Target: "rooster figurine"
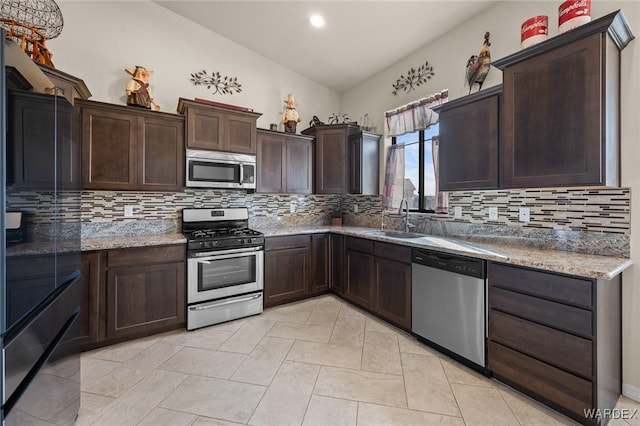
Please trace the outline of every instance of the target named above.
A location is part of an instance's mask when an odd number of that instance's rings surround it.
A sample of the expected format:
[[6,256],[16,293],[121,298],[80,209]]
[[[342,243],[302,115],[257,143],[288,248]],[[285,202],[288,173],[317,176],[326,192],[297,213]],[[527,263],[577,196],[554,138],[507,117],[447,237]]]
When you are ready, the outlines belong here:
[[469,94],[474,84],[478,84],[478,91],[480,91],[482,86],[489,71],[490,70],[491,62],[489,47],[491,45],[489,41],[490,33],[486,32],[484,36],[484,41],[481,49],[479,55],[472,55],[469,59],[466,66],[466,82],[469,86]]

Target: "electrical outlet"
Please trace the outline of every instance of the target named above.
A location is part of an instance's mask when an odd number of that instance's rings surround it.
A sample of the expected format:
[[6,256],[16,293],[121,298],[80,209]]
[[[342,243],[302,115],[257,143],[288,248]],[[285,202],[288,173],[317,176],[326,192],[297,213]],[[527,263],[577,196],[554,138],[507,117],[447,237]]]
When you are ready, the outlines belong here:
[[290,213],[295,213],[296,211],[296,205],[292,200],[290,203]]
[[461,206],[457,206],[455,207],[454,208],[454,218],[458,219],[462,218],[462,208]]
[[124,217],[133,217],[134,215],[134,206],[132,205],[125,205],[124,208]]
[[498,208],[496,207],[489,207],[488,210],[488,217],[490,221],[497,221],[498,219]]
[[354,213],[358,213],[359,212],[359,208],[358,204],[354,204]]
[[522,222],[529,222],[530,220],[530,209],[527,207],[521,207],[519,210],[519,221]]

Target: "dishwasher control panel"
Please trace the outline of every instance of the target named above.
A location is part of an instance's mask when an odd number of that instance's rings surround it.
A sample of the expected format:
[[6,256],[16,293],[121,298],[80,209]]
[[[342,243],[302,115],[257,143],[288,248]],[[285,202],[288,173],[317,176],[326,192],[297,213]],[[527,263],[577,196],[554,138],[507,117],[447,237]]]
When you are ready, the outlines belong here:
[[429,250],[412,249],[412,263],[418,264],[448,271],[478,278],[484,279],[486,275],[486,263],[483,259],[478,259]]

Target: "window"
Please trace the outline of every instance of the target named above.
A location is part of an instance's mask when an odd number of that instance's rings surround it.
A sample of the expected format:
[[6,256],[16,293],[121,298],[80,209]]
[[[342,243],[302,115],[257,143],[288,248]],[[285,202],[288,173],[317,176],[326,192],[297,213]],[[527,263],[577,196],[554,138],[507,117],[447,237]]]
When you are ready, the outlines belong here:
[[432,154],[432,138],[438,135],[439,128],[437,123],[424,130],[405,134],[398,136],[392,138],[392,144],[405,144],[405,165],[404,198],[408,200],[409,207],[412,211],[425,212],[434,212],[436,207],[436,192],[435,175]]

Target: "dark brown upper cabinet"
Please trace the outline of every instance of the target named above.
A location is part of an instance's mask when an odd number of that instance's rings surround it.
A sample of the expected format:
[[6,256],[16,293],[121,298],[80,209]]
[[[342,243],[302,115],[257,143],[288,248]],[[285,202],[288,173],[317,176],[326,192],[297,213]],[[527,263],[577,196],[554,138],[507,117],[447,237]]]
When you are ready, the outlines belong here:
[[64,97],[16,90],[8,91],[8,121],[7,125],[8,183],[15,188],[23,188],[52,190],[54,184],[63,189],[79,189],[81,180],[80,175],[80,141],[78,112]]
[[313,190],[313,137],[257,129],[257,192],[274,193],[311,194]]
[[595,185],[619,186],[620,56],[620,51],[634,38],[621,11],[617,11],[492,63],[503,72],[504,100],[501,147],[502,187],[511,188]]
[[453,100],[433,109],[439,113],[439,190],[443,191],[495,189],[499,187],[498,173],[500,108],[502,91],[502,86],[495,86],[485,90]]
[[349,193],[353,194],[374,195],[379,195],[379,147],[381,135],[363,131],[349,135]]
[[367,194],[378,194],[379,146],[379,140],[380,136],[360,131],[359,126],[348,124],[341,124],[337,125],[317,125],[304,130],[303,134],[315,136],[314,185],[314,193],[325,194],[344,194],[348,193]]
[[184,187],[184,170],[185,162],[184,139],[184,118],[179,115],[156,112],[137,108],[76,99],[76,105],[80,107],[82,120],[82,188],[87,189],[108,190],[179,191]]
[[177,109],[179,113],[184,114],[186,122],[186,146],[190,149],[196,149],[232,152],[248,154],[256,154],[257,149],[256,130],[257,119],[263,114],[232,108],[228,108],[180,98]]

